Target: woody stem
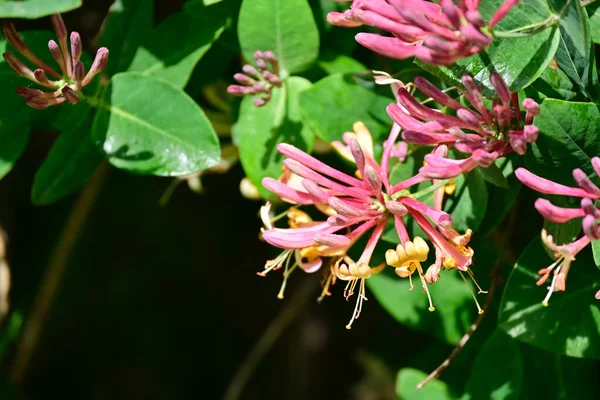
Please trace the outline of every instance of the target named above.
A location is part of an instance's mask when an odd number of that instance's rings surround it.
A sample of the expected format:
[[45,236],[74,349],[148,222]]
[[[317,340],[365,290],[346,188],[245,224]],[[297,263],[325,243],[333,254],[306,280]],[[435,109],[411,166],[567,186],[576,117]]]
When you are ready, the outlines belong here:
[[[416,387],[417,389],[421,389],[432,380],[440,376],[443,371],[449,366],[451,362],[461,351],[465,346],[479,326],[483,318],[488,312],[483,312],[485,313],[479,314],[467,333],[463,336],[459,342],[448,357],[433,371],[421,382]],[[492,302],[494,292],[499,279],[498,271],[501,264],[498,262],[492,270],[492,278],[489,290],[483,306],[483,311],[487,311]]]

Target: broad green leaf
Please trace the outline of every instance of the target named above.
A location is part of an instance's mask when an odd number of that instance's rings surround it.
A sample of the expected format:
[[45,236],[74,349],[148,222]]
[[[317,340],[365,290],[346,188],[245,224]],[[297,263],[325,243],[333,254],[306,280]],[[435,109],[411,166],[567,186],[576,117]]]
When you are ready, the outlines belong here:
[[427,374],[418,370],[410,368],[404,368],[399,371],[396,382],[396,394],[399,400],[451,400],[459,398],[452,393],[445,383],[437,379],[434,379],[423,388],[417,391],[416,386],[427,377]]
[[0,179],[4,177],[10,171],[25,149],[29,140],[30,134],[30,128],[17,123],[9,124],[4,124],[0,125]]
[[594,262],[596,266],[600,268],[600,240],[593,240],[591,244],[593,255]]
[[314,84],[310,89],[302,93],[300,97],[300,106],[307,122],[312,126],[318,136],[324,140],[330,142],[341,139],[344,132],[352,131],[354,122],[362,121],[369,129],[375,139],[381,139],[383,135],[388,133],[391,126],[391,120],[385,111],[385,107],[390,104],[393,100],[361,85],[354,76],[347,74],[336,74],[327,77]]
[[32,202],[37,205],[46,205],[59,200],[82,187],[96,170],[103,160],[103,156],[95,146],[90,135],[90,130],[93,119],[93,111],[84,103],[79,103],[71,109],[66,109],[72,114],[71,126],[64,129],[51,148],[49,153],[37,172],[34,181],[32,191]]
[[589,249],[580,252],[571,266],[566,285],[566,292],[554,292],[546,308],[542,303],[547,293],[548,283],[537,287],[536,282],[539,278],[537,271],[550,265],[554,260],[549,257],[544,250],[540,239],[536,238],[526,249],[519,258],[505,288],[500,308],[499,325],[512,337],[539,348],[573,357],[600,358],[600,306],[594,296],[600,288],[600,283],[598,269],[594,267]]
[[[581,7],[580,2],[572,0],[561,19],[560,34],[560,42],[556,53],[555,58],[560,68],[576,86],[580,92],[591,100],[598,87],[598,82],[597,73],[595,69],[595,61],[593,43],[591,37],[589,20],[585,11]],[[554,8],[559,9],[565,5],[557,4]],[[558,3],[564,3],[564,1],[558,1]]]
[[[461,85],[460,78],[466,73],[472,75],[476,81],[483,85],[486,97],[496,97],[495,90],[489,81],[489,73],[495,69],[502,77],[508,85],[511,91],[515,92],[530,85],[545,69],[551,62],[559,44],[560,37],[558,29],[552,27],[530,37],[514,39],[497,39],[484,51],[471,57],[458,60],[452,67],[434,67],[420,62],[416,63],[452,85]],[[546,20],[552,13],[545,0],[529,0],[521,2],[511,10],[505,18],[494,28],[498,31],[508,31]],[[483,0],[479,9],[484,19],[488,20],[504,1],[500,0]]]
[[536,142],[532,144],[525,158],[528,169],[537,174],[566,185],[573,186],[572,169],[581,168],[590,176],[594,173],[591,164],[591,158],[600,154],[600,112],[597,105],[591,103],[573,102],[551,99],[545,99],[541,105],[541,113],[533,119],[535,126],[539,128],[540,134]]
[[481,175],[484,179],[486,181],[496,186],[502,188],[507,189],[509,188],[508,183],[506,178],[503,174],[501,169],[494,163],[490,167],[486,168],[478,167],[475,171]]
[[273,195],[262,186],[262,178],[267,177],[276,178],[280,176],[283,157],[277,152],[276,145],[283,142],[288,143],[307,151],[311,150],[314,139],[314,134],[308,126],[303,123],[299,106],[299,94],[311,86],[308,80],[298,77],[291,77],[285,81],[284,86],[280,89],[274,89],[272,98],[265,106],[258,108],[253,105],[253,99],[249,97],[244,98],[241,104],[239,118],[233,129],[233,134],[239,148],[240,158],[244,170],[251,181],[259,190],[263,198]]
[[506,178],[508,188],[504,188],[493,185],[488,185],[488,202],[485,215],[480,227],[478,234],[487,235],[493,231],[496,227],[504,218],[515,202],[520,192],[522,185],[520,181],[514,176],[514,171],[518,162],[517,157],[509,155],[498,160],[495,163]]
[[189,174],[213,166],[219,161],[220,155],[218,139],[209,121],[195,102],[180,89],[163,80],[137,73],[121,73],[114,76],[104,92],[98,104],[98,110],[92,128],[92,138],[96,145],[114,166],[134,173],[167,176],[175,176]]
[[350,57],[335,53],[329,50],[324,50],[317,61],[319,67],[328,74],[331,75],[339,73],[345,74],[346,73],[358,73],[367,71],[367,68],[361,63]]
[[[429,305],[427,296],[422,290],[418,275],[413,276],[415,289],[410,290],[409,280],[400,278],[393,272],[393,268],[387,268],[381,273],[373,276],[367,280],[368,287],[382,307],[397,321],[412,328],[431,334],[450,344],[456,344],[468,329],[472,322],[476,310],[470,292],[457,271],[442,271],[439,281],[429,287],[435,309],[434,313],[428,310]],[[431,265],[426,262],[421,265]]]
[[194,67],[215,41],[222,33],[229,18],[229,9],[226,2],[209,7],[191,7],[179,13],[172,15],[154,29],[147,37],[142,47],[139,47],[128,70],[163,79],[176,86],[183,88],[189,79]]
[[525,344],[520,344],[520,351],[524,364],[524,375],[521,399],[535,399],[539,398],[557,400],[596,400],[599,396],[599,389],[597,384],[598,366],[596,361],[569,357],[541,350]]
[[590,24],[590,28],[592,39],[594,43],[600,43],[600,2],[595,1],[585,8],[589,16]]
[[530,87],[536,91],[535,96],[528,95],[530,97],[534,97],[535,100],[540,102],[547,97],[565,100],[577,100],[577,96],[580,95],[574,85],[568,77],[562,70],[551,67],[548,67],[539,78],[534,81]]
[[278,58],[283,77],[307,70],[317,58],[319,51],[319,34],[312,12],[307,0],[244,0],[240,10],[238,25],[238,35],[241,48],[244,56],[248,62],[252,62],[254,51],[272,50]]
[[461,175],[455,178],[456,190],[452,195],[445,196],[444,210],[452,215],[455,229],[461,232],[471,229],[477,231],[483,220],[485,215],[488,201],[488,191],[483,177],[478,172],[472,172],[465,175]]
[[17,1],[11,0],[7,1],[5,0],[0,2],[0,18],[15,18],[36,19],[53,14],[62,13],[78,8],[82,5],[82,0],[31,0]]
[[496,330],[488,339],[479,353],[471,369],[469,378],[466,385],[464,400],[488,399],[495,400],[501,400],[518,399],[523,385],[523,362],[519,348],[519,344],[500,330]]
[[110,61],[107,66],[106,70],[110,75],[127,70],[132,62],[138,48],[143,44],[152,28],[153,24],[154,5],[152,0],[116,0],[109,9],[109,13],[106,20],[103,33],[99,44],[110,49]]

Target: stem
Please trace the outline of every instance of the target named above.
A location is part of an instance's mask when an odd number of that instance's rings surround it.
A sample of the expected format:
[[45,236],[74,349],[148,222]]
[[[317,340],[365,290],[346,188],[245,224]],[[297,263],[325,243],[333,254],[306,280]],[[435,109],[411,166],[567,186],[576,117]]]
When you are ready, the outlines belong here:
[[423,197],[438,189],[443,187],[451,181],[451,179],[447,179],[439,182],[428,187],[424,189],[411,194],[409,197],[416,199]]
[[108,171],[108,165],[105,161],[98,169],[92,179],[85,187],[73,206],[73,210],[69,216],[48,265],[46,273],[23,331],[20,341],[17,346],[14,365],[10,373],[11,381],[17,385],[22,384],[28,369],[31,360],[40,339],[41,333],[48,314],[52,306],[60,285],[61,280],[86,221],[97,199],[103,181]]
[[491,305],[496,286],[500,278],[498,270],[499,270],[501,264],[499,261],[492,270],[492,279],[489,290],[482,308],[484,312],[478,315],[475,321],[471,326],[469,330],[461,339],[449,356],[433,371],[421,382],[416,387],[417,391],[421,389],[432,380],[438,378],[445,369],[449,366],[451,362],[461,351],[470,339],[481,323],[488,310]]

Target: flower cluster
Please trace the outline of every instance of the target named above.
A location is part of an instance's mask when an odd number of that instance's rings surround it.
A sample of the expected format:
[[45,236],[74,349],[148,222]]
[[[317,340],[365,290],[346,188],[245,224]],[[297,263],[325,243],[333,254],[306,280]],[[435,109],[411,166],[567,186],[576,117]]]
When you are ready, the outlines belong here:
[[479,0],[469,0],[459,1],[457,5],[453,0],[441,0],[439,5],[426,0],[353,0],[350,9],[342,13],[332,12],[328,14],[328,21],[335,25],[346,27],[357,27],[364,24],[392,34],[388,36],[370,33],[360,33],[356,35],[357,42],[373,51],[391,58],[400,59],[415,57],[433,65],[451,65],[461,58],[471,56],[486,48],[493,41],[492,30],[520,0],[506,0],[486,24],[479,11]]
[[107,64],[109,52],[107,48],[100,48],[90,69],[86,75],[84,63],[80,60],[82,53],[82,42],[79,34],[73,31],[70,35],[70,51],[68,46],[67,30],[61,16],[57,14],[51,17],[52,22],[58,41],[50,40],[48,46],[50,53],[59,66],[60,72],[48,65],[32,52],[19,36],[13,24],[5,22],[3,26],[4,35],[15,50],[37,67],[33,71],[11,52],[5,52],[3,56],[8,65],[18,74],[51,91],[45,91],[24,87],[17,88],[17,93],[25,98],[27,105],[33,108],[42,109],[67,102],[71,104],[77,104],[82,94],[81,90],[90,83],[97,74],[104,70]]
[[282,81],[279,76],[280,73],[278,59],[272,51],[268,50],[264,52],[258,51],[254,52],[254,56],[258,69],[251,65],[247,64],[242,67],[243,73],[236,73],[233,78],[241,85],[230,85],[227,90],[230,94],[238,96],[253,95],[257,95],[261,94],[265,96],[254,99],[254,106],[261,107],[268,103],[272,96],[273,87],[282,87]]
[[[583,236],[571,243],[558,245],[554,242],[553,237],[544,230],[542,232],[542,241],[553,252],[556,259],[549,267],[543,268],[538,271],[541,277],[536,284],[541,285],[546,282],[552,273],[553,277],[543,304],[547,305],[552,293],[556,291],[564,291],[566,287],[566,280],[571,264],[575,260],[575,256],[593,240],[600,240],[600,231],[597,220],[600,220],[600,211],[593,201],[600,199],[600,188],[594,184],[584,171],[578,168],[573,170],[573,177],[578,187],[569,187],[538,176],[523,168],[519,168],[515,172],[519,180],[524,184],[540,193],[576,197],[581,199],[579,208],[568,208],[556,206],[546,199],[540,198],[535,203],[535,207],[545,219],[557,223],[564,223],[576,218],[582,218]],[[596,174],[600,177],[600,158],[595,157],[590,161]],[[596,296],[600,296],[600,291]]]
[[[385,145],[380,164],[375,160],[371,136],[365,126],[360,122],[355,125],[356,131],[344,134],[344,143],[336,143],[336,147],[343,153],[352,155],[358,178],[335,169],[289,144],[278,144],[278,150],[284,157],[285,172],[279,180],[264,178],[263,185],[286,202],[294,204],[285,214],[288,218],[289,228],[279,228],[272,225],[278,218],[271,219],[268,205],[261,212],[264,225],[263,238],[270,244],[284,250],[279,256],[267,262],[261,275],[284,266],[284,282],[279,297],[283,297],[283,290],[290,274],[298,267],[309,273],[314,272],[326,265],[326,275],[322,297],[329,294],[329,286],[338,279],[347,282],[345,293],[347,299],[359,288],[354,312],[347,329],[359,315],[366,296],[365,281],[388,265],[394,268],[397,275],[408,279],[416,272],[429,299],[430,310],[435,311],[427,286],[437,281],[441,269],[457,269],[472,275],[470,268],[474,252],[468,245],[471,235],[470,229],[463,236],[453,229],[452,216],[438,208],[423,203],[419,198],[434,191],[443,191],[443,183],[431,185],[422,191],[410,191],[418,184],[430,180],[419,174],[392,186],[389,181],[388,168],[400,130],[394,126]],[[386,253],[386,264],[372,265],[371,258],[388,222],[393,223],[400,239],[400,244]],[[419,225],[435,249],[435,262],[425,270],[421,264],[427,260],[429,246],[423,238],[409,236],[403,219],[410,217]],[[360,256],[355,260],[349,256],[349,250],[359,239],[368,234],[368,238]],[[324,215],[322,220],[314,221],[298,207],[312,205]],[[325,265],[323,257],[329,259]]]
[[[465,74],[461,79],[466,90],[460,90],[465,99],[472,105],[471,109],[458,102],[423,78],[417,76],[414,80],[414,86],[433,100],[453,111],[454,115],[446,114],[418,102],[404,86],[397,90],[397,104],[390,104],[387,109],[390,116],[403,130],[402,137],[405,141],[415,144],[440,146],[440,151],[426,156],[426,164],[419,172],[426,177],[437,179],[448,179],[470,171],[477,166],[488,167],[497,159],[513,151],[522,156],[526,151],[528,143],[532,143],[537,139],[539,131],[533,124],[533,118],[540,113],[539,105],[533,100],[528,98],[523,101],[522,105],[526,112],[525,118],[521,115],[517,93],[511,94],[509,88],[499,74],[495,72],[490,75],[490,81],[496,90],[498,98],[493,100],[489,110],[484,101],[482,92],[471,76]],[[452,146],[458,151],[468,155],[466,159],[454,160],[446,157],[448,151],[442,150],[444,146]]]

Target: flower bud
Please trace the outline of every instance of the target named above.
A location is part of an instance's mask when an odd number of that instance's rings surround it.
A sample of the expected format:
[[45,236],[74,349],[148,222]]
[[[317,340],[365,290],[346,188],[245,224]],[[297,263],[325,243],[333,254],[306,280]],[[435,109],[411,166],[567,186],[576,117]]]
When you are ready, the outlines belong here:
[[13,24],[9,22],[5,22],[3,25],[3,29],[4,35],[8,41],[14,49],[21,53],[27,50],[27,47],[18,34]]
[[75,32],[72,32],[70,36],[71,48],[71,55],[73,60],[73,64],[77,63],[80,59],[82,52],[82,44],[81,39],[79,33]]
[[69,103],[73,105],[78,103],[79,99],[79,98],[76,92],[68,86],[66,86],[62,89],[62,93],[65,98]]

